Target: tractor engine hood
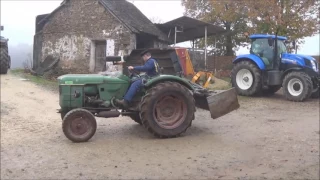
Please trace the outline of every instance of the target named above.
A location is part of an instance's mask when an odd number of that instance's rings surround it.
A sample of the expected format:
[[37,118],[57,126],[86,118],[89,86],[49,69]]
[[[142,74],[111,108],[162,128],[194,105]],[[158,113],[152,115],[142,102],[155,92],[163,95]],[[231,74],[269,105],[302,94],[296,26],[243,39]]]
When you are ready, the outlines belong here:
[[121,83],[128,82],[130,79],[127,77],[123,75],[117,76],[118,77],[109,76],[94,74],[68,74],[66,75],[65,75],[58,77],[58,81],[59,85],[65,84],[72,85],[77,85],[94,84],[111,83],[109,84],[116,83]]
[[319,63],[313,57],[305,55],[297,54],[295,54],[283,53],[281,59],[282,59],[282,63],[287,64],[295,64],[301,66],[307,67],[312,69],[317,72],[319,71]]

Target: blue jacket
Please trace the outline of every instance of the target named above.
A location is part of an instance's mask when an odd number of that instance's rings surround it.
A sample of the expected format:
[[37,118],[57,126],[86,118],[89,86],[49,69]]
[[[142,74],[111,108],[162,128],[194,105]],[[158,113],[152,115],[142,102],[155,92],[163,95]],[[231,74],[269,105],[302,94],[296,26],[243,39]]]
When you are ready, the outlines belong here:
[[146,72],[147,75],[151,77],[154,76],[158,75],[159,71],[160,71],[159,66],[156,60],[152,58],[151,58],[146,61],[146,63],[142,66],[136,66],[135,65],[134,70],[137,70],[141,72]]

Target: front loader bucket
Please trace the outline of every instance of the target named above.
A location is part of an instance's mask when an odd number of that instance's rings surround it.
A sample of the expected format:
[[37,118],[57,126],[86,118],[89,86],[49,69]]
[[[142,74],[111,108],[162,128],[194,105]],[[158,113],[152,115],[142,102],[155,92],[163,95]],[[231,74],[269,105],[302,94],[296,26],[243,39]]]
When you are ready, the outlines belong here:
[[199,95],[195,96],[196,106],[196,107],[210,111],[211,117],[213,119],[215,119],[227,114],[239,108],[240,106],[238,101],[237,94],[234,88],[233,88],[223,91],[218,91],[208,95],[204,96]]

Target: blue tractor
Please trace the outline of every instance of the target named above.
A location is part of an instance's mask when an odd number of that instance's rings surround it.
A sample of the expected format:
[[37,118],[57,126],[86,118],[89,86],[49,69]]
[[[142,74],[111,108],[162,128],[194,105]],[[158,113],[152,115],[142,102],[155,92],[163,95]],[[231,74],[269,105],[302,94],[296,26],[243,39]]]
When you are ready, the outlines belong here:
[[319,63],[314,58],[310,56],[288,53],[285,43],[287,38],[282,36],[278,36],[276,32],[276,35],[256,34],[249,36],[251,43],[250,54],[242,55],[237,56],[233,61],[234,64],[231,75],[232,80],[232,85],[236,90],[239,95],[246,96],[252,96],[269,94],[273,94],[282,88],[283,88],[283,93],[287,100],[301,102],[311,97],[319,98],[319,86],[320,82]]

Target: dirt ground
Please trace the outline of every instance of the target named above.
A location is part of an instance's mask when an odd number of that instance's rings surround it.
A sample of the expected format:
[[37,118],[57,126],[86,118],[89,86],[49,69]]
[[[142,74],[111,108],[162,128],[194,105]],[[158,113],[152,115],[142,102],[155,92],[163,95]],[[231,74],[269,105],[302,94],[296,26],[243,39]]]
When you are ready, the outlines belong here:
[[162,140],[154,138],[143,127],[126,117],[110,119],[98,119],[98,130],[94,137],[87,143],[75,144],[66,139],[62,132],[60,115],[55,112],[59,108],[58,99],[58,94],[42,88],[29,81],[21,81],[19,77],[9,75],[1,75],[1,179],[319,179],[319,100],[313,100],[303,103],[295,103],[284,100],[280,93],[268,98],[240,98],[241,108],[234,112],[216,120],[210,120],[209,113],[198,110],[193,125],[182,137]]

